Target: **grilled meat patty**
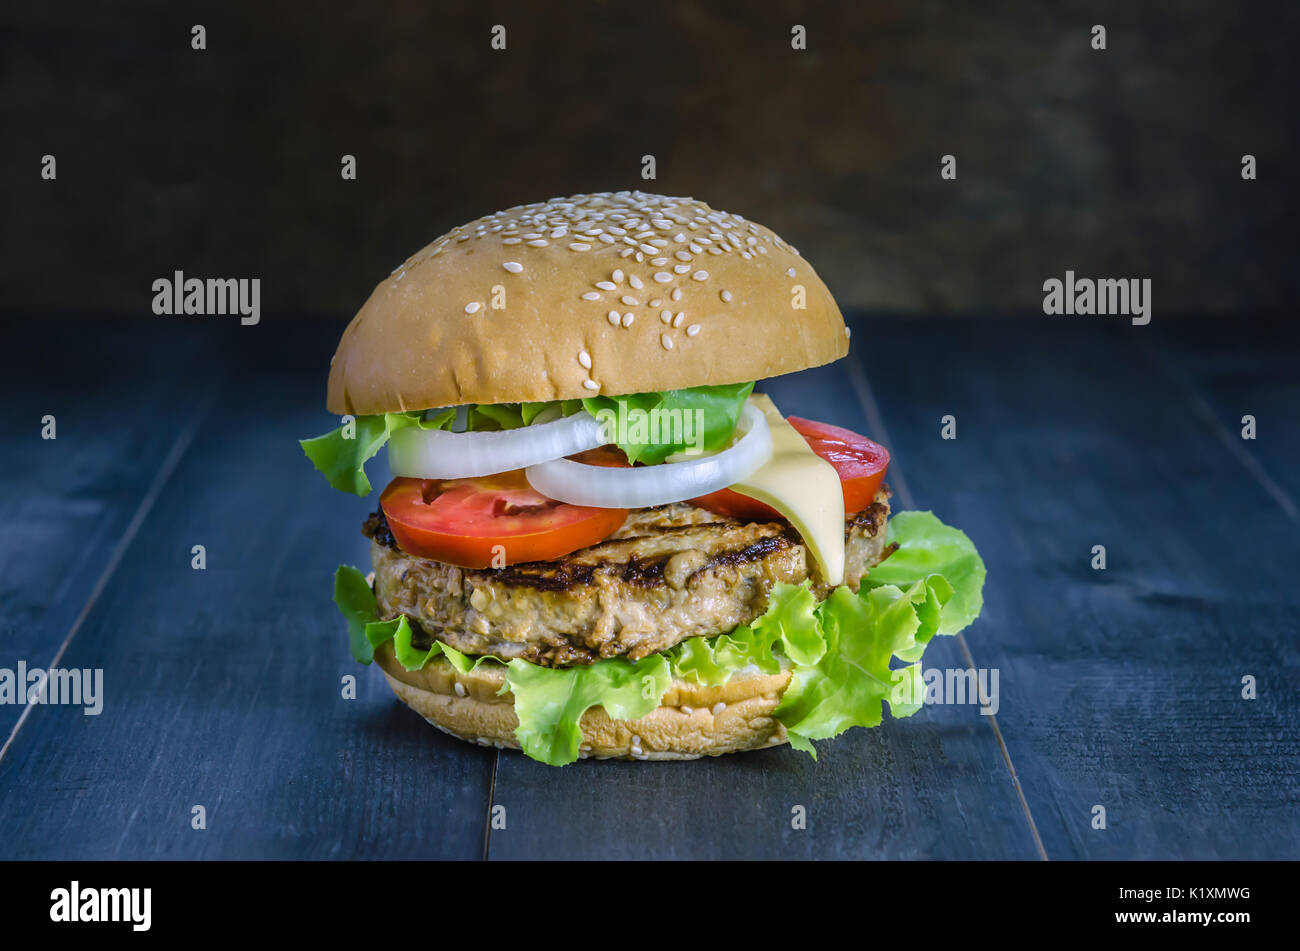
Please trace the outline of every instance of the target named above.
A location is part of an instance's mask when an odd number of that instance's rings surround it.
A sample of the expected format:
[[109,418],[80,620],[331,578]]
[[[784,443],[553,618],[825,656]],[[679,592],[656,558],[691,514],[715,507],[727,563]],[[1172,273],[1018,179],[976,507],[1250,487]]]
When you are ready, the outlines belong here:
[[[746,523],[685,503],[632,511],[623,526],[605,541],[551,562],[519,564],[500,569],[466,569],[407,554],[397,547],[381,511],[371,516],[363,531],[371,538],[377,602],[382,618],[406,614],[416,627],[416,641],[438,639],[465,653],[524,659],[545,666],[572,666],[621,655],[634,661],[691,637],[724,634],[764,614],[769,590],[776,582],[799,583],[811,577],[818,598],[829,593],[798,534],[785,522]],[[883,486],[872,505],[846,519],[846,581],[855,591],[862,575],[888,555],[884,540],[890,490]]]

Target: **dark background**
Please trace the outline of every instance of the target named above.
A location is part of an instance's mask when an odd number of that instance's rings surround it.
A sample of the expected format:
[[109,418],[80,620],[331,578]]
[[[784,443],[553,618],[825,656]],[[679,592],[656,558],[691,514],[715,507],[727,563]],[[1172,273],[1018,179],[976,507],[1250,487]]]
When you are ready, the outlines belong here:
[[[1287,199],[1296,152],[1298,5],[1254,2],[1011,2],[472,3],[7,3],[0,20],[6,38],[0,105],[6,135],[1,178],[7,217],[0,275],[5,311],[148,314],[152,280],[179,268],[194,276],[261,277],[263,318],[305,314],[348,317],[395,264],[451,226],[501,207],[581,191],[629,188],[697,196],[771,226],[802,249],[847,309],[909,313],[1039,311],[1044,279],[1074,268],[1081,276],[1150,277],[1156,316],[1288,310],[1297,289],[1294,207]],[[958,157],[958,180],[941,181],[938,162],[945,152]],[[359,180],[342,181],[339,162],[345,152],[357,156]],[[1258,181],[1240,179],[1242,154],[1258,157]],[[808,51],[790,49],[790,27],[807,26]],[[490,28],[506,25],[508,50],[489,49]],[[40,158],[56,155],[58,180],[41,181]],[[1089,47],[1094,23],[1107,26],[1107,51]],[[191,50],[190,27],[207,27],[207,51]],[[657,180],[639,178],[643,154],[657,157]]]

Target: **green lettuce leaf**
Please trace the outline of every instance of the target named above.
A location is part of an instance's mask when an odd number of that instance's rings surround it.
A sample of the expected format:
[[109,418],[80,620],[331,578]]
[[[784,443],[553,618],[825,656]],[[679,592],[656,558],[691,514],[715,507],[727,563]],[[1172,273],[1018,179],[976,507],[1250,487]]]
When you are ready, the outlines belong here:
[[[754,383],[748,383],[696,387],[660,392],[586,398],[582,402],[588,412],[600,419],[602,411],[615,414],[613,419],[626,421],[614,441],[632,463],[658,464],[669,456],[698,445],[705,452],[722,448],[732,436]],[[659,432],[647,425],[638,425],[638,418],[646,421],[649,411],[659,411]],[[697,433],[693,428],[695,410],[701,410],[702,427]],[[664,425],[665,419],[681,418],[683,426]],[[692,438],[687,438],[685,421],[689,418]]]
[[[940,595],[942,588],[924,580],[908,592],[891,585],[861,590],[857,595],[845,586],[835,589],[817,611],[826,645],[825,654],[813,665],[795,665],[790,683],[773,715],[785,725],[791,746],[816,756],[811,740],[831,738],[854,726],[873,727],[882,722],[884,702],[889,702],[893,717],[904,717],[916,712],[924,701],[919,662],[897,671],[890,666],[893,657],[913,653],[919,635],[932,638],[934,630],[925,631],[914,604]],[[938,624],[938,611],[928,613],[932,624]]]
[[768,674],[778,673],[782,666],[773,648],[780,629],[774,625],[764,625],[761,618],[751,626],[743,626],[730,633],[709,638],[694,637],[680,643],[665,653],[674,677],[707,686],[717,686],[725,683],[735,671],[752,664]]
[[779,642],[784,654],[797,665],[813,665],[826,653],[827,643],[816,613],[818,604],[810,589],[807,581],[798,586],[777,583],[769,593],[768,608],[765,614],[754,622],[755,628],[772,631],[774,641]]
[[375,456],[396,430],[415,425],[423,429],[446,429],[455,417],[455,409],[444,409],[427,418],[420,412],[359,416],[324,435],[299,441],[303,451],[334,488],[364,497],[370,494],[372,486],[364,471],[365,463]]
[[509,661],[507,680],[515,702],[515,713],[519,720],[516,737],[526,755],[549,765],[565,765],[578,759],[581,736],[580,719],[587,710],[599,704],[613,720],[634,720],[646,716],[658,707],[672,680],[666,656],[654,654],[634,663],[621,658],[605,659],[587,666],[568,668],[544,668],[519,659]]
[[908,589],[917,582],[935,575],[942,576],[952,588],[951,596],[944,603],[937,634],[953,635],[965,628],[980,614],[983,605],[982,590],[987,570],[970,539],[964,532],[946,525],[930,511],[904,511],[893,515],[888,522],[887,542],[897,542],[900,547],[882,563],[871,570],[862,583],[867,586],[891,585]]
[[547,420],[569,416],[582,408],[582,401],[578,399],[554,401],[495,404],[473,404],[468,407],[466,431],[490,431],[515,429],[530,425],[543,413],[552,410],[547,416]]
[[373,648],[366,635],[367,626],[377,621],[377,603],[373,592],[364,575],[355,567],[340,565],[335,574],[333,600],[348,624],[351,654],[358,662],[369,665],[373,659]]

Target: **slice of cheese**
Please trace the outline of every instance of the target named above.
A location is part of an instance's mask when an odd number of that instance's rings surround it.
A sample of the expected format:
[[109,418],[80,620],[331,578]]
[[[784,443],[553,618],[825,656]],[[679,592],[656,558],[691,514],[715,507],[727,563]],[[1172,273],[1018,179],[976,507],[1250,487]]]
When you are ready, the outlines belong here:
[[845,512],[841,483],[834,467],[814,453],[803,438],[781,415],[768,396],[754,393],[748,400],[765,414],[771,433],[774,451],[770,460],[748,478],[730,486],[731,490],[765,503],[780,512],[800,534],[819,567],[825,583],[836,586],[843,583],[845,556],[844,533]]

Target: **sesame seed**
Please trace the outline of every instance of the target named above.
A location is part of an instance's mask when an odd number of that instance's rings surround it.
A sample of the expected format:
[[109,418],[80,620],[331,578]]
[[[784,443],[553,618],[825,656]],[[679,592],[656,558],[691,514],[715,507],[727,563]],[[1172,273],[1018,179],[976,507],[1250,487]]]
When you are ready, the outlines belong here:
[[688,327],[686,332],[689,337],[694,337],[701,331],[701,324],[693,324]]
[[527,233],[522,236],[526,239],[541,239],[542,235],[539,233],[533,232],[535,233]]
[[611,278],[614,283],[621,283],[624,278],[624,272],[620,269],[615,269],[612,273]]
[[586,369],[592,369],[592,360],[590,354],[584,350],[577,355],[577,359],[581,366]]
[[698,270],[692,274],[692,278],[697,281],[704,281],[708,279],[708,272],[704,270]]
[[724,702],[718,701],[711,709],[711,713],[715,716],[717,716],[725,710],[726,706]]
[[698,254],[703,253],[703,248],[697,244],[693,243],[688,246],[691,252]]
[[666,324],[671,322],[673,315],[671,310],[663,310],[660,315],[660,320]]
[[474,314],[480,309],[481,305],[479,302],[471,302],[466,304],[464,310],[466,314]]
[[649,301],[649,306],[653,308],[659,308],[662,304],[662,299],[656,298]]
[[642,252],[651,255],[656,255],[658,252],[658,248],[652,245],[646,244],[640,244],[639,247]]
[[669,243],[666,239],[657,238],[655,239],[651,239],[648,243],[658,248],[666,247]]
[[616,239],[612,236],[607,234],[602,233],[597,236],[600,241],[604,243],[614,243]]
[[654,281],[661,283],[670,283],[673,279],[672,275],[666,272],[660,272],[654,273]]
[[595,391],[599,389],[599,384],[592,379],[586,379],[583,382],[583,387],[590,391]]
[[509,272],[517,274],[523,271],[523,266],[518,262],[509,261],[511,262],[504,262],[502,266]]
[[679,328],[686,317],[684,312],[678,312],[674,318],[672,324],[673,328]]
[[623,295],[620,299],[623,304],[627,306],[638,306],[639,302],[638,299],[629,295]]
[[685,251],[680,250],[675,253],[675,257],[679,260],[685,262],[692,260],[692,255]]
[[658,257],[650,259],[649,263],[653,266],[657,267],[661,267],[667,263],[668,259],[664,257]]
[[786,273],[788,277],[793,277],[796,275],[796,271],[794,267],[791,267],[787,269]]
[[636,262],[640,263],[644,262],[645,258],[644,254],[638,250],[634,255]]
[[634,314],[630,312],[623,314],[622,321],[622,326],[626,328],[631,326],[635,318]]
[[680,301],[682,294],[682,290],[679,288],[674,288],[670,296],[673,301]]
[[723,290],[720,295],[722,302],[730,302],[733,297],[732,293],[728,290]]
[[616,310],[612,310],[607,313],[607,318],[611,324],[616,326],[619,324],[620,316],[619,312]]
[[642,289],[644,285],[641,279],[635,275],[630,275],[628,280],[631,287],[638,290]]
[[503,244],[508,245],[516,245],[522,243],[522,239],[518,237],[510,237],[503,239]]
[[465,687],[461,682],[457,681],[454,685],[455,694],[460,697],[464,697],[467,695],[467,691]]
[[638,735],[633,735],[631,742],[631,746],[638,749],[641,745],[641,739]]
[[547,247],[549,242],[545,239],[535,239],[527,242],[528,245],[535,247]]
[[689,706],[683,706],[679,708],[683,713],[689,715],[693,713],[693,708]]
[[590,244],[578,242],[568,244],[568,248],[573,251],[582,252],[590,250],[592,246]]
[[587,292],[582,295],[582,299],[590,301],[599,300],[601,295],[598,292],[593,291]]
[[675,265],[673,269],[675,273],[680,274],[684,274],[690,271],[690,264],[679,264]]
[[556,228],[550,232],[550,238],[555,239],[561,238],[567,235],[568,231],[567,227],[562,226]]
[[851,328],[846,325],[845,330],[846,339],[851,338]]
[[603,280],[595,283],[595,287],[604,290],[611,291],[616,289],[615,283],[611,281]]
[[665,350],[669,350],[673,349],[673,342],[670,336],[666,333],[661,334],[661,343]]
[[743,251],[740,256],[745,260],[751,260],[752,256],[749,252]]

